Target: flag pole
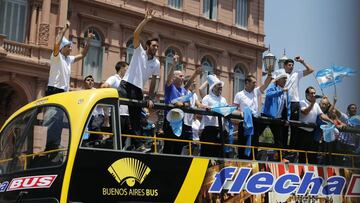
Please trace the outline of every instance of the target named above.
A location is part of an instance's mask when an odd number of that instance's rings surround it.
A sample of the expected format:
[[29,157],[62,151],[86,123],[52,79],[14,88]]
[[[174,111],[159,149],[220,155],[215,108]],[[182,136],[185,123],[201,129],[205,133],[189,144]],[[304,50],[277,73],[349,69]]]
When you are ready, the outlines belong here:
[[314,72],[312,74],[314,78],[316,81],[316,82],[320,89],[322,94],[322,96],[324,96],[323,87],[322,89],[318,81],[319,80],[317,80],[315,75]]
[[332,73],[334,85],[334,96],[337,97],[337,91],[335,78],[334,73],[334,65],[332,65]]

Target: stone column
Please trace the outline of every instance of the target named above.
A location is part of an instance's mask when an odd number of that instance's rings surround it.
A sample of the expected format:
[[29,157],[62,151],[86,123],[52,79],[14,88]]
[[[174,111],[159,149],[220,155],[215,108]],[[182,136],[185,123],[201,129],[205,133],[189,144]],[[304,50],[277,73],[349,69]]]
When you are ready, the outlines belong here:
[[67,20],[68,6],[68,0],[60,0],[62,1],[58,1],[60,2],[59,15],[59,26],[62,27],[66,24]]
[[36,96],[35,94],[36,98],[34,99],[38,99],[41,98],[45,96],[45,81],[39,78],[37,78],[36,81],[36,94],[35,92]]
[[39,8],[41,3],[37,0],[33,0],[31,3],[31,17],[30,30],[29,43],[32,44],[36,44],[37,24],[36,19],[37,19],[38,13],[38,8]]
[[39,44],[44,45],[48,45],[49,37],[49,30],[50,26],[49,24],[50,18],[51,0],[43,0],[42,8],[41,23],[39,29]]
[[6,39],[6,35],[2,34],[0,34],[0,54],[5,54],[6,56],[6,50],[4,48],[4,39]]

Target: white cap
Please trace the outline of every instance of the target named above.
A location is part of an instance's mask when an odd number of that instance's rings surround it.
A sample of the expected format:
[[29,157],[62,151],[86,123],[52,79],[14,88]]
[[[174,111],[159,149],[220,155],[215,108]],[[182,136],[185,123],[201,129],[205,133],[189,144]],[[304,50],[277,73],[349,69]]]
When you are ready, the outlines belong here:
[[60,50],[63,48],[68,45],[71,45],[72,43],[64,37],[63,36],[60,46]]
[[286,79],[288,78],[288,74],[286,73],[284,69],[280,69],[274,72],[275,75],[274,80],[275,82],[282,78],[286,78]]
[[208,74],[207,79],[209,86],[209,91],[211,92],[215,85],[220,84],[221,84],[222,88],[224,86],[224,82],[219,80],[216,75],[209,75]]

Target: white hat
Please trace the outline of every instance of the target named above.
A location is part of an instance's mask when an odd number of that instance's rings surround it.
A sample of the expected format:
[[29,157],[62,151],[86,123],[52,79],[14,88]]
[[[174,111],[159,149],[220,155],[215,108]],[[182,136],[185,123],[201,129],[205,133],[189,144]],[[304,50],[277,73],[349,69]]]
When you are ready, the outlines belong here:
[[72,43],[64,37],[63,37],[60,45],[60,49],[58,50],[60,50],[66,46],[69,45],[73,44]]
[[220,83],[222,87],[224,86],[224,82],[219,80],[216,75],[209,75],[208,74],[207,79],[209,86],[209,91],[211,92],[214,86]]
[[286,73],[284,69],[280,69],[274,72],[275,75],[274,80],[275,82],[282,78],[286,78],[286,79],[288,78],[288,74]]
[[167,113],[166,118],[169,123],[176,122],[176,121],[180,121],[182,120],[184,116],[184,112],[182,110],[178,108],[173,108],[175,109],[172,109]]

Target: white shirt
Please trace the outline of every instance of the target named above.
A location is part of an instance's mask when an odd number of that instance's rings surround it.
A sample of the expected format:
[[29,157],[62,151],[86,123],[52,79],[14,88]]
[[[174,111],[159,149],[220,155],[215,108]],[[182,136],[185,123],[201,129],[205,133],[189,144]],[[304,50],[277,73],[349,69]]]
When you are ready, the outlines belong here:
[[125,74],[123,80],[124,80],[138,87],[142,90],[147,80],[153,75],[159,75],[160,73],[160,64],[159,60],[155,57],[152,58],[154,59],[149,60],[146,52],[143,48],[141,44],[134,51],[131,62],[130,63],[128,69]]
[[286,94],[281,94],[280,99],[280,103],[276,118],[280,118],[282,117],[282,113],[284,108],[284,105],[285,107],[287,102],[287,98]]
[[[322,114],[324,114],[323,113],[320,107],[316,102],[310,112],[306,115],[302,113],[300,113],[300,119],[298,119],[302,122],[312,123],[316,123],[317,117],[318,116]],[[301,102],[300,100],[300,109],[303,110],[310,106],[310,102],[306,100],[302,100]]]
[[235,104],[239,105],[239,109],[242,111],[243,111],[245,107],[249,107],[251,110],[253,115],[258,115],[258,97],[260,97],[262,93],[260,89],[260,87],[256,87],[252,92],[247,92],[245,89],[239,92],[235,95],[234,102]]
[[109,78],[104,82],[108,84],[113,88],[118,88],[120,84],[121,80],[121,77],[117,74],[114,75],[109,77]]
[[[212,107],[223,106],[227,105],[227,102],[225,98],[221,96],[216,96],[213,94],[209,94],[204,97],[202,101],[203,104],[211,108]],[[213,116],[203,115],[200,127],[200,129],[203,129],[207,126],[213,126],[218,127],[218,118],[217,116]]]
[[200,124],[201,124],[199,120],[197,119],[195,119],[192,124],[193,140],[200,140],[199,136],[199,132]]
[[303,76],[303,71],[293,71],[289,76],[287,81],[285,87],[289,89],[289,94],[291,102],[299,102],[300,98],[299,97],[299,81]]
[[71,70],[71,64],[74,63],[75,57],[76,56],[68,56],[66,57],[59,52],[58,56],[54,56],[52,52],[50,59],[50,70],[49,75],[48,86],[52,86],[57,88],[62,89],[65,91],[69,91],[70,80]]
[[[188,126],[192,126],[194,114],[190,113],[185,113],[184,116],[184,124]],[[193,108],[195,107],[196,100],[198,100],[198,97],[196,93],[194,93],[190,99],[190,107]],[[188,91],[188,95],[189,94],[192,92]]]
[[[122,79],[121,78],[118,74],[114,74],[116,75],[111,76],[107,79],[105,83],[109,84],[111,87],[112,88],[118,88]],[[122,115],[127,115],[128,117],[129,113],[128,110],[128,106],[126,105],[120,105],[119,108],[119,114]]]

